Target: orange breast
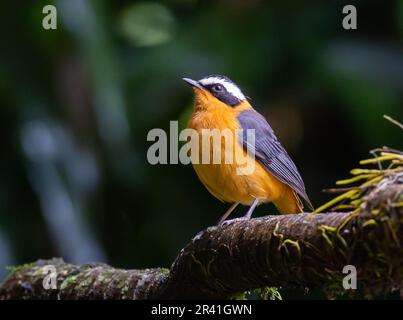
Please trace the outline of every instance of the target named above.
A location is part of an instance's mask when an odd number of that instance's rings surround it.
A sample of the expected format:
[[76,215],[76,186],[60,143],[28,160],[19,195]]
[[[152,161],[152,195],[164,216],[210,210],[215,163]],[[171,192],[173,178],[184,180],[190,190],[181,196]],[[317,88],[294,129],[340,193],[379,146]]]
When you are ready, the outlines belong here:
[[[188,127],[196,130],[199,134],[199,160],[201,161],[203,152],[210,153],[210,163],[206,163],[192,164],[199,178],[209,191],[209,192],[222,201],[229,202],[239,202],[245,205],[250,205],[256,197],[262,202],[275,201],[290,191],[289,187],[281,182],[272,175],[262,166],[247,154],[237,139],[236,129],[241,129],[236,117],[239,111],[251,108],[248,102],[244,102],[235,108],[231,108],[217,100],[207,102],[201,99],[208,99],[208,97],[200,97],[196,101],[196,109],[189,122]],[[221,160],[219,164],[213,164],[214,147],[214,143],[210,143],[208,150],[204,144],[203,146],[201,135],[203,129],[211,129],[226,130],[232,132],[233,138],[233,163],[225,163],[225,152],[228,145],[225,144],[225,139],[221,138],[221,143],[216,147],[221,148]],[[245,161],[239,162],[238,160],[246,160],[255,162],[253,173],[246,175],[239,174],[239,169],[245,166]]]

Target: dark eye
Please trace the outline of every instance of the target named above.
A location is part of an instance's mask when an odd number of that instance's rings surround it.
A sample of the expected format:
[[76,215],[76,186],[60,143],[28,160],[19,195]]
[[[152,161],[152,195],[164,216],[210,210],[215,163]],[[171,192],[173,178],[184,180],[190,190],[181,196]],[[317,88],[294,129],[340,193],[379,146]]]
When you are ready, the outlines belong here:
[[220,84],[215,84],[212,88],[213,91],[218,92],[222,91],[223,90],[223,86]]

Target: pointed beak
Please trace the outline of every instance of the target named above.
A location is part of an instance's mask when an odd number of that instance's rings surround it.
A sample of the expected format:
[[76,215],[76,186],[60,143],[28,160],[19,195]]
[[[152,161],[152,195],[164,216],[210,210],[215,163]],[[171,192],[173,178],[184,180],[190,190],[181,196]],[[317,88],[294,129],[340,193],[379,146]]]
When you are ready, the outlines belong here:
[[197,81],[187,78],[183,78],[184,81],[193,87],[194,87],[204,90],[203,86]]

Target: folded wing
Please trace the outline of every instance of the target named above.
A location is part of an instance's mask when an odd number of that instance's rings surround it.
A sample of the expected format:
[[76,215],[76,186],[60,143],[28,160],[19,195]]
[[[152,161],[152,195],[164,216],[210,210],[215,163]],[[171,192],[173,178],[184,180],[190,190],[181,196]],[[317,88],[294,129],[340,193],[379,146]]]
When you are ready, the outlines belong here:
[[[240,123],[243,130],[242,135],[242,139],[243,147],[251,154],[255,154],[255,159],[273,175],[278,179],[292,188],[298,195],[304,199],[310,209],[313,210],[313,207],[306,193],[304,183],[294,163],[289,156],[278,140],[269,124],[264,117],[254,110],[246,110],[238,113],[238,120]],[[255,129],[255,146],[248,145],[247,140],[247,129]]]

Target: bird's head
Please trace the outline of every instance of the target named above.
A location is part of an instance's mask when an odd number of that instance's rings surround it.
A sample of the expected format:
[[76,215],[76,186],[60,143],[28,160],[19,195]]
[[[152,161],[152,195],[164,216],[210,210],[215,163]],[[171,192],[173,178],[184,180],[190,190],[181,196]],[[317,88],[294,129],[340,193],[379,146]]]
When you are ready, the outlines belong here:
[[209,103],[213,103],[219,101],[223,103],[227,106],[234,108],[246,101],[246,98],[237,85],[232,81],[228,77],[220,75],[211,75],[198,80],[194,80],[187,78],[183,78],[183,80],[193,87],[195,91],[196,99],[200,103],[208,104]]

